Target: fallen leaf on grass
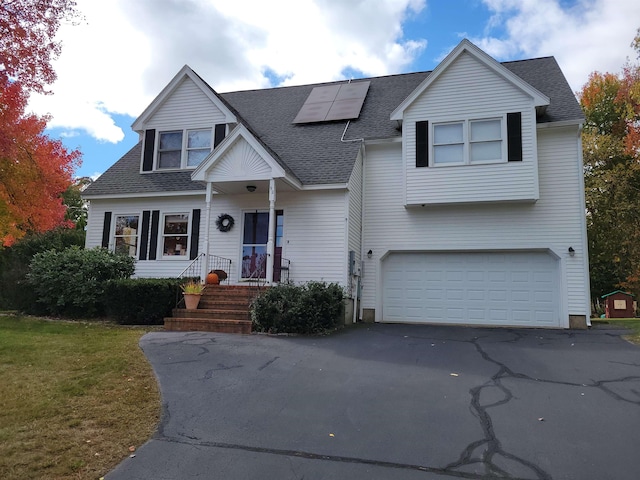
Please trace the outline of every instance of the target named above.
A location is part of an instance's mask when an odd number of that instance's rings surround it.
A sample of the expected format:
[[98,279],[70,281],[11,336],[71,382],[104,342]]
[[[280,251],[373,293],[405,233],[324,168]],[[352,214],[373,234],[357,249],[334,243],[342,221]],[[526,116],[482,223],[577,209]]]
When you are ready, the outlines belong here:
[[137,449],[136,448],[135,446],[131,446],[127,449],[131,452],[133,452]]

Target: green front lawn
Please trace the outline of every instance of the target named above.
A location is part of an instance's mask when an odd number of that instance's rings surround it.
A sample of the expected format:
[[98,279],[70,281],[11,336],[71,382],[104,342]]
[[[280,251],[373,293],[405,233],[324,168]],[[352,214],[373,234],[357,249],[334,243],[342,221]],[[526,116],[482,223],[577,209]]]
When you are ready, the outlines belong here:
[[130,454],[130,447],[138,447],[148,439],[155,429],[160,413],[160,398],[153,372],[138,345],[139,339],[147,330],[98,323],[72,322],[39,319],[0,314],[0,479],[99,479]]
[[640,319],[636,318],[630,318],[626,319],[590,319],[593,325],[605,325],[621,326],[626,328],[630,330],[629,334],[622,336],[626,339],[633,343],[640,345]]

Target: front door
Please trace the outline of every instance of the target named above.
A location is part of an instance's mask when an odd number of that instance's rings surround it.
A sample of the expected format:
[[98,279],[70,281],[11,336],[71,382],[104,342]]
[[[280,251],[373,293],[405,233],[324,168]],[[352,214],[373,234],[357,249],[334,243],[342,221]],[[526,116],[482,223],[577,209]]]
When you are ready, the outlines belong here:
[[[266,279],[266,273],[267,249],[269,216],[268,212],[248,212],[244,214],[244,224],[242,252],[242,266],[241,279]],[[283,210],[276,211],[275,233],[275,246],[274,281],[279,283],[283,232]]]

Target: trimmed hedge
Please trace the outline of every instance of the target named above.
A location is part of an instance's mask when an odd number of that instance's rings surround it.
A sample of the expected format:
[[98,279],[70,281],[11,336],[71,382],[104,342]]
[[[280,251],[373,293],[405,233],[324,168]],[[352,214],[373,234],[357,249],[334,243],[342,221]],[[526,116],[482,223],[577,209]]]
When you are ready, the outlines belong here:
[[135,261],[131,257],[117,254],[98,248],[88,250],[75,246],[59,251],[52,250],[36,254],[31,261],[27,281],[36,294],[38,303],[49,315],[58,315],[76,318],[89,318],[104,316],[103,294],[108,281],[129,277],[134,273]]
[[343,290],[337,283],[315,282],[310,282],[303,285],[280,285],[269,288],[262,292],[254,301],[251,308],[251,316],[254,330],[263,332],[278,333],[316,334],[335,329],[340,325],[344,315]]
[[165,317],[171,316],[171,311],[176,305],[177,293],[182,280],[167,278],[137,278],[135,279],[121,279],[108,282],[103,299],[107,316],[120,324],[131,325],[162,325]]
[[84,231],[60,227],[47,232],[35,234],[29,234],[19,240],[10,247],[0,247],[0,309],[14,309],[36,314],[40,313],[47,314],[36,302],[37,297],[34,291],[26,282],[26,276],[29,270],[29,264],[35,254],[50,250],[61,251],[73,245],[84,246],[85,240]]

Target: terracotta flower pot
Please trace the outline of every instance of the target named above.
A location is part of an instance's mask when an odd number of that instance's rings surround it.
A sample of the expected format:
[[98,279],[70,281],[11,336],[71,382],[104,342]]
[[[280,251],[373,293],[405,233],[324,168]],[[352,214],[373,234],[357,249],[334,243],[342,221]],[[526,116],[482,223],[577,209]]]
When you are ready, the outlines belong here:
[[197,309],[201,298],[201,294],[189,294],[185,293],[184,296],[185,304],[185,308],[188,309]]

